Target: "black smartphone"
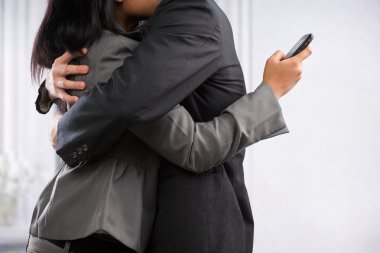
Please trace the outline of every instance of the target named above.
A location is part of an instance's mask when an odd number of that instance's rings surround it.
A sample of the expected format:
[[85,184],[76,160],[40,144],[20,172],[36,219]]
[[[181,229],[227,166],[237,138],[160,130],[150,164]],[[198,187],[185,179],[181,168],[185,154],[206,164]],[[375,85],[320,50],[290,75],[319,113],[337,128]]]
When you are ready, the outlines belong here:
[[310,33],[303,36],[293,47],[286,55],[286,59],[290,58],[296,55],[305,49],[312,41],[314,37],[313,38],[313,34]]

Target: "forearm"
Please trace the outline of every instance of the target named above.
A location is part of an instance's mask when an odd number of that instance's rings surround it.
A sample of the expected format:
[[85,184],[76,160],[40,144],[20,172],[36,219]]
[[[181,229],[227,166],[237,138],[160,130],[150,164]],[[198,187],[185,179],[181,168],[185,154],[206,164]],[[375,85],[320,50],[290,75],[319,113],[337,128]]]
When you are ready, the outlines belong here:
[[160,119],[153,123],[136,125],[128,129],[166,159],[180,167],[193,172],[200,173],[218,165],[229,159],[238,152],[247,147],[261,140],[265,139],[289,132],[284,121],[281,108],[275,96],[269,86],[262,84],[255,91],[244,96],[235,102],[223,111],[220,116],[215,118],[209,122],[194,122],[191,116],[184,107],[178,106]]

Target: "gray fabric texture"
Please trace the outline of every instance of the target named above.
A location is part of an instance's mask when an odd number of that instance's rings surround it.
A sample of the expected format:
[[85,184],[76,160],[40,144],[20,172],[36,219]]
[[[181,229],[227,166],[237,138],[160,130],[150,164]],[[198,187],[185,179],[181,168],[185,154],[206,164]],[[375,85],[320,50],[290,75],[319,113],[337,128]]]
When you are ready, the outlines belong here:
[[[43,238],[72,240],[85,237],[95,232],[105,231],[135,250],[141,250],[141,243],[145,246],[147,242],[141,242],[141,223],[144,201],[147,201],[152,217],[154,213],[155,197],[151,196],[144,199],[144,184],[152,190],[148,191],[154,195],[158,168],[160,164],[159,154],[168,160],[188,170],[199,173],[205,171],[229,158],[237,152],[251,144],[267,137],[272,134],[276,135],[287,132],[279,104],[267,84],[263,84],[254,92],[246,95],[225,110],[222,115],[209,122],[194,122],[191,116],[183,106],[178,105],[162,118],[152,123],[136,125],[126,132],[117,147],[106,154],[103,160],[88,164],[77,170],[72,169],[65,163],[41,195],[32,220],[31,233]],[[106,80],[116,68],[122,64],[124,58],[129,56],[138,43],[126,37],[106,31],[100,41],[91,46],[88,56],[80,60],[79,64],[88,64],[91,69],[90,74],[76,77],[75,80],[85,80],[89,87],[83,91],[71,91],[70,93],[80,97],[86,94],[98,80]],[[85,149],[77,151],[85,153]]]
[[[118,66],[123,66],[115,72],[125,71],[126,66],[133,67],[122,60],[131,55],[138,43],[123,36],[105,32],[103,39],[91,46],[87,59],[82,60],[81,64],[89,64],[92,71],[88,75],[75,77],[79,80],[85,80],[89,86],[85,91],[71,91],[71,93],[82,97],[74,106],[69,105],[69,113],[74,110],[78,115],[70,114],[74,121],[70,127],[70,131],[63,131],[60,136],[67,143],[75,142],[76,148],[66,153],[63,158],[68,163],[63,163],[59,171],[42,193],[34,212],[30,233],[43,238],[66,240],[81,238],[98,231],[105,231],[135,250],[141,252],[146,248],[152,229],[156,211],[157,175],[162,160],[159,154],[171,162],[193,172],[203,172],[224,161],[251,144],[264,139],[288,132],[277,100],[268,85],[262,83],[257,90],[238,99],[230,106],[221,111],[220,116],[209,119],[204,122],[194,122],[192,114],[182,106],[165,104],[160,110],[164,111],[169,107],[173,109],[162,116],[148,117],[154,120],[149,123],[132,124],[126,123],[109,129],[103,138],[91,137],[91,143],[81,140],[78,134],[84,133],[79,126],[87,126],[87,129],[105,129],[115,112],[126,107],[120,101],[120,89],[111,81],[105,83]],[[193,82],[198,82],[221,66],[212,66],[214,60],[222,57],[218,52],[218,56],[203,64],[210,65],[209,69],[198,69],[202,72],[196,79],[190,78]],[[90,96],[93,88],[109,86],[104,98]],[[82,113],[75,109],[83,106],[82,101],[88,102],[91,97],[92,114]],[[176,75],[188,85],[188,69],[180,68],[178,73],[168,70],[172,74]],[[197,60],[201,55],[197,53],[191,59],[186,61],[186,67],[199,66]],[[224,52],[222,58],[236,60],[233,52]],[[141,92],[149,92],[149,90],[138,90],[138,86],[134,86],[136,99],[141,98]],[[114,101],[113,108],[103,107],[105,98]],[[99,148],[103,153],[96,154],[98,159],[87,159],[90,155],[94,158],[93,147]],[[241,72],[240,64],[230,65],[239,76]],[[109,134],[114,135],[113,143],[110,147]],[[66,120],[62,125],[64,130],[70,122]],[[119,78],[117,73],[110,79],[115,81]],[[73,170],[72,167],[78,160],[82,161]],[[139,71],[129,78],[135,79]],[[166,90],[172,97],[174,93],[170,90]],[[92,120],[95,111],[97,120]],[[134,58],[141,56],[140,50]],[[178,42],[180,37],[171,39]],[[169,79],[158,79],[161,82]],[[161,75],[168,76],[168,72]],[[163,42],[158,40],[158,45]]]

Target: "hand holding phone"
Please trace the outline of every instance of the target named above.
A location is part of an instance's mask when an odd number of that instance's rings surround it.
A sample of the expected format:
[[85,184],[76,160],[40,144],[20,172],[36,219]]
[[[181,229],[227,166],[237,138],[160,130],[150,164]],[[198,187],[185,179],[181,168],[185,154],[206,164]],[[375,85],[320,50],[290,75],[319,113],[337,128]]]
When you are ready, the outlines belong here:
[[[309,50],[305,50],[310,43],[313,39],[313,34],[307,34],[300,39],[293,48],[289,51],[286,57],[283,52],[278,50],[268,59],[265,66],[263,78],[263,82],[267,84],[272,90],[275,95],[278,99],[284,95],[292,89],[298,82],[302,76],[302,61],[309,57],[312,53],[311,49]],[[284,60],[292,57],[296,57],[292,60]]]

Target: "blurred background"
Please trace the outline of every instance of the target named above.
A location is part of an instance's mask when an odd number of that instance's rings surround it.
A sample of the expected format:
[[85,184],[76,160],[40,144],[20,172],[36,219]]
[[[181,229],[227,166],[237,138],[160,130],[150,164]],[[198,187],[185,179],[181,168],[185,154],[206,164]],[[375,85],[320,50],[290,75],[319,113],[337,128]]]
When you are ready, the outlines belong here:
[[[380,49],[380,0],[281,0],[217,0],[230,18],[234,31],[237,50],[245,73],[247,90],[252,91],[260,84],[265,61],[275,50],[280,49],[286,53],[302,35],[312,32],[316,38],[312,44],[314,55],[304,63],[304,77],[296,88],[280,100],[290,133],[261,142],[247,149],[245,161],[246,181],[250,196],[255,222],[254,253],[315,253],[319,252],[340,253],[380,253]],[[46,7],[46,0],[0,0],[0,253],[24,252],[32,212],[39,194],[55,172],[55,153],[49,144],[48,129],[55,110],[46,115],[37,114],[34,106],[38,85],[31,82],[29,64],[33,39]]]

